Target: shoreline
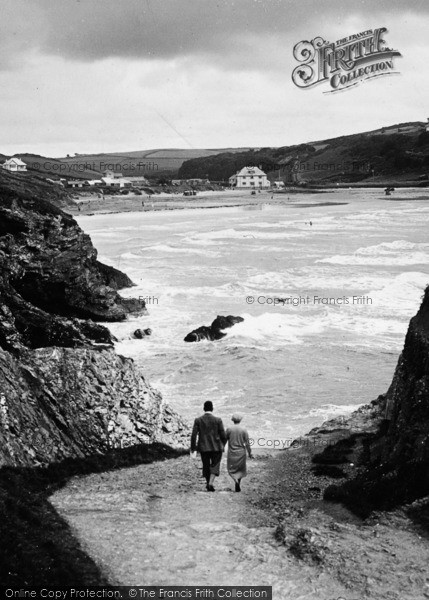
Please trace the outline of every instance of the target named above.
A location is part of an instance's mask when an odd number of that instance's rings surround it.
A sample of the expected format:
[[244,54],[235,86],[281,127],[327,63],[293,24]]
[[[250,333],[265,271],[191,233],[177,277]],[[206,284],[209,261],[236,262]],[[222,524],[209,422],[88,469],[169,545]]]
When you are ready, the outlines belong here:
[[[191,199],[177,194],[170,194],[151,196],[142,196],[132,195],[120,196],[116,195],[100,197],[96,194],[82,197],[78,200],[73,200],[74,204],[64,208],[65,212],[75,217],[111,214],[157,212],[164,212],[176,210],[196,209],[243,208],[249,210],[262,210],[265,206],[298,207],[305,208],[329,206],[338,206],[348,204],[348,199],[343,196],[336,198],[346,188],[333,188],[318,191],[303,189],[297,190],[269,192],[265,191],[253,196],[246,191],[220,192],[201,192]],[[409,188],[410,191],[420,192],[420,195],[416,198],[384,196],[379,198],[390,202],[398,201],[409,202],[429,200],[429,192],[427,197],[421,195],[421,188]],[[319,194],[333,194],[329,199],[320,198]],[[347,191],[354,191],[358,188],[347,188]],[[310,196],[303,200],[302,195]],[[376,187],[373,191],[378,191]]]

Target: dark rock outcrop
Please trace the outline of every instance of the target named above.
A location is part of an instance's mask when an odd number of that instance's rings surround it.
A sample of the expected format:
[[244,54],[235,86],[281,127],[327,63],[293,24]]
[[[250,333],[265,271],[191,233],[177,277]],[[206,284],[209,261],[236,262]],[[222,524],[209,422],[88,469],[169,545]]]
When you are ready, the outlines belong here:
[[104,284],[115,290],[119,290],[123,288],[130,287],[135,285],[132,281],[126,274],[111,266],[102,263],[97,260],[97,266],[100,273],[103,278]]
[[139,329],[135,330],[133,334],[133,337],[137,339],[142,339],[152,334],[152,330],[149,328],[143,329],[145,330]]
[[163,403],[161,396],[149,386],[133,361],[116,355],[112,348],[113,339],[108,329],[95,321],[123,321],[131,311],[147,314],[144,301],[120,298],[117,289],[133,284],[129,278],[118,270],[100,263],[89,236],[83,233],[74,219],[62,211],[60,206],[68,204],[64,192],[34,177],[9,174],[0,170],[0,465],[17,466],[43,465],[68,459],[80,459],[115,449],[157,441],[179,446],[187,445],[188,427],[176,413]]
[[202,326],[189,333],[184,339],[185,342],[196,342],[207,339],[213,341],[221,339],[227,335],[223,330],[231,327],[235,324],[243,321],[243,317],[228,315],[230,316],[217,316],[210,326]]
[[342,501],[362,514],[366,514],[373,508],[388,508],[429,495],[429,288],[427,288],[420,308],[416,316],[411,319],[402,353],[399,358],[392,383],[385,397],[380,397],[380,405],[384,417],[378,429],[368,441],[365,460],[366,468],[354,479],[340,486],[330,486],[324,496],[330,500]]
[[[97,253],[88,235],[84,234],[75,221],[54,204],[43,197],[47,190],[31,178],[26,178],[24,184],[18,177],[3,172],[0,176],[0,275],[1,303],[3,314],[9,308],[15,319],[14,324],[9,318],[7,331],[0,331],[0,338],[10,337],[14,328],[16,336],[24,336],[23,344],[32,346],[48,344],[46,339],[67,337],[63,330],[68,328],[63,319],[81,318],[96,321],[115,321],[125,319],[129,312],[146,312],[144,302],[134,299],[123,299],[116,290],[132,283],[126,275],[109,266],[103,265],[97,260]],[[49,334],[38,339],[41,327],[51,330]],[[50,190],[50,200],[54,199],[54,190]],[[58,329],[57,335],[51,332]]]
[[146,442],[162,442],[177,446],[186,445],[188,437],[187,425],[163,401],[161,395],[149,385],[135,367],[132,360],[119,356],[112,350],[95,351],[85,348],[74,349],[52,347],[29,351],[19,359],[0,349],[0,465],[26,466],[47,464],[69,458],[82,457],[103,453],[113,448],[123,448]]

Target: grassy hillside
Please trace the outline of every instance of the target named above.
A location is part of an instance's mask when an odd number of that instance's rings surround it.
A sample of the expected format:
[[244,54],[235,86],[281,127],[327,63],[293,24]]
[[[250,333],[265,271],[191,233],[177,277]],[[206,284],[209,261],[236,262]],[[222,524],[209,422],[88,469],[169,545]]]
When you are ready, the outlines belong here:
[[[63,177],[69,179],[99,179],[104,171],[110,169],[121,173],[125,176],[143,176],[157,179],[163,176],[170,178],[175,176],[183,162],[189,159],[214,155],[224,152],[235,152],[248,151],[250,148],[239,148],[235,149],[223,148],[219,149],[156,149],[141,151],[93,154],[78,154],[61,158],[53,158],[27,153],[13,155],[22,159],[27,165],[28,171],[33,174],[40,174],[55,179]],[[0,154],[0,163],[11,157]]]
[[94,179],[99,177],[100,173],[96,172],[95,170],[86,168],[78,169],[71,168],[60,159],[41,156],[28,153],[16,155],[26,163],[28,171],[32,174],[38,174],[55,179],[61,178],[74,179]]
[[157,177],[163,174],[174,176],[185,160],[216,155],[223,152],[236,152],[250,150],[247,148],[241,149],[155,149],[142,151],[96,154],[85,154],[65,157],[58,160],[67,165],[72,172],[88,167],[98,172],[102,172],[108,169],[123,173],[124,176],[136,176]]
[[366,184],[388,182],[429,182],[429,133],[425,131],[425,124],[420,121],[393,125],[362,133],[289,146],[256,148],[190,149],[154,149],[142,151],[96,154],[85,154],[53,159],[30,154],[19,155],[27,164],[29,170],[52,178],[65,177],[69,179],[98,179],[107,168],[121,173],[125,176],[143,176],[155,180],[176,177],[183,179],[208,177],[212,181],[225,181],[238,170],[247,165],[258,165],[267,173],[271,181],[278,179],[291,183],[313,183],[321,185],[353,183]]
[[322,184],[354,182],[379,182],[385,180],[425,180],[429,170],[429,133],[425,132],[425,123],[413,122],[384,127],[373,131],[330,139],[309,142],[305,144],[275,148],[270,147],[233,153],[227,152],[214,156],[195,158],[184,162],[179,171],[179,178],[202,177],[207,176],[213,181],[226,180],[238,170],[247,165],[260,166],[269,176],[270,180],[280,179],[292,183],[317,183]]

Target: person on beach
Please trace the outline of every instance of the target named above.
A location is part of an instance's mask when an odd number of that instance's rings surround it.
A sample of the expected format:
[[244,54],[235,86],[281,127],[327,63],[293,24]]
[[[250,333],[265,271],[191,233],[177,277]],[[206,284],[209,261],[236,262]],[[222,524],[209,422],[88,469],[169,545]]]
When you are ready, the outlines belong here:
[[213,405],[211,401],[204,402],[204,414],[195,419],[191,437],[191,453],[199,451],[201,456],[203,476],[206,480],[206,486],[208,492],[215,492],[214,483],[215,477],[219,476],[223,450],[227,440],[223,424],[221,419],[213,415]]
[[228,442],[227,463],[227,468],[229,474],[235,482],[235,492],[241,492],[241,479],[247,475],[246,460],[246,451],[251,460],[253,457],[247,429],[240,424],[243,417],[237,412],[232,415],[233,426],[227,429],[226,434]]

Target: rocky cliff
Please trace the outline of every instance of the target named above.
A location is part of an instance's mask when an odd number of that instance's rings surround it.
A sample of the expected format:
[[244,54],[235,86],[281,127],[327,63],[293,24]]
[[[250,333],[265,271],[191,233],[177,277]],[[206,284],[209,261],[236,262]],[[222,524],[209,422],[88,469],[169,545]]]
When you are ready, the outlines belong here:
[[379,399],[379,407],[382,411],[382,421],[376,432],[369,436],[365,451],[365,467],[356,478],[340,486],[333,486],[327,490],[325,498],[343,501],[364,513],[373,508],[388,508],[429,495],[429,287],[427,287],[418,313],[411,319],[402,352],[399,358],[393,379],[387,394]]
[[134,445],[141,442],[160,441],[181,446],[188,435],[187,425],[162,400],[160,395],[150,387],[132,361],[116,355],[113,349],[113,339],[108,329],[94,321],[115,321],[125,319],[130,312],[147,312],[143,302],[121,298],[117,290],[133,284],[126,275],[99,262],[90,239],[60,207],[68,202],[67,196],[54,185],[26,174],[14,175],[0,171],[0,465],[41,465],[71,457],[83,457],[109,449]]
[[187,427],[162,399],[161,395],[150,386],[136,369],[132,360],[116,355],[112,349],[95,351],[87,348],[64,348],[52,347],[37,349],[26,353],[18,360],[9,353],[0,350],[0,465],[42,465],[72,457],[83,457],[145,442],[159,441],[174,445],[187,442]]

